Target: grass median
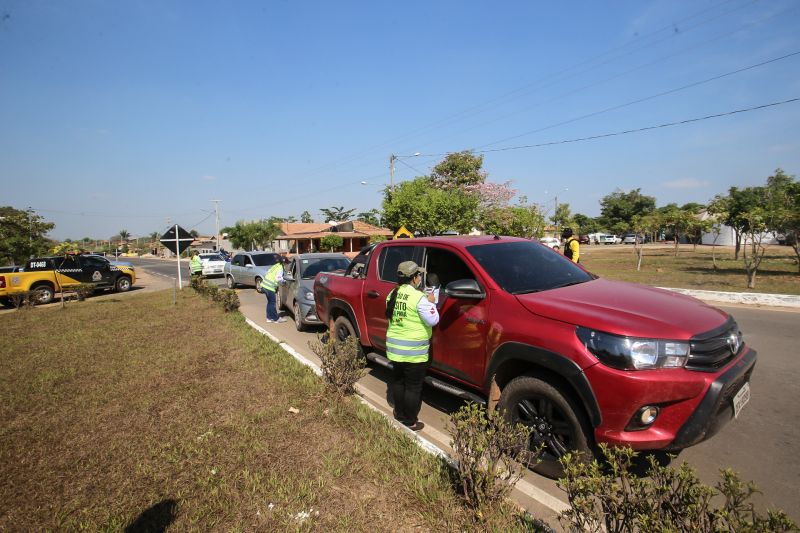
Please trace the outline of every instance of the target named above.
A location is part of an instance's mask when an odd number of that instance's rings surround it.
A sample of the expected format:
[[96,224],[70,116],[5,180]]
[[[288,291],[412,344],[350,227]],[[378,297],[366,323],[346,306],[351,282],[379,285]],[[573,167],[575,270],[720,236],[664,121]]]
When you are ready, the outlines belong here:
[[0,352],[0,462],[4,470],[0,486],[0,530],[119,530],[129,526],[146,530],[167,526],[172,530],[407,531],[515,530],[524,528],[511,506],[503,506],[483,524],[475,524],[455,493],[447,469],[373,411],[351,398],[337,403],[325,391],[319,379],[266,338],[253,331],[238,313],[229,313],[185,290],[173,307],[171,291],[74,304],[62,309],[32,309],[3,315],[4,340]]
[[[748,289],[742,258],[735,261],[733,247],[720,247],[680,245],[677,257],[672,245],[648,245],[644,246],[641,270],[637,270],[637,257],[634,247],[629,245],[581,245],[581,264],[590,271],[604,278],[641,283],[655,286],[736,292],[755,292],[775,294],[800,294],[800,276],[793,250],[787,246],[768,246],[757,276],[755,289]],[[713,268],[715,256],[717,268]]]

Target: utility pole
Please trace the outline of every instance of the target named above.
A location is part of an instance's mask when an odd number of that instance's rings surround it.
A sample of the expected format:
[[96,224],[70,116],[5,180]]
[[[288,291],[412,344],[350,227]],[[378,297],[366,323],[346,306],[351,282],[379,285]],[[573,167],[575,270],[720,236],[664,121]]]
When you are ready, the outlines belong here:
[[29,219],[29,251],[31,260],[34,257],[32,241],[33,232],[32,228],[33,222],[33,208],[29,206],[27,210],[28,215]]
[[390,154],[389,162],[390,164],[390,191],[393,191],[394,185],[394,163],[397,158],[394,154]]
[[218,254],[221,249],[220,245],[219,222],[219,202],[222,200],[211,200],[215,206],[215,217],[216,239],[216,250]]

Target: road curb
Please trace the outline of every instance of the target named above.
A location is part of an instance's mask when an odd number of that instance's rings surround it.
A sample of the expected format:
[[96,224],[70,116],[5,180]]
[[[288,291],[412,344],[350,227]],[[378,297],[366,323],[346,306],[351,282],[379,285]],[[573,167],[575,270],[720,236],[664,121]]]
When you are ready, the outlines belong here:
[[795,295],[775,294],[753,293],[745,293],[701,290],[667,287],[657,287],[662,289],[671,291],[690,296],[706,301],[750,305],[758,305],[778,307],[787,307],[800,309],[800,296]]

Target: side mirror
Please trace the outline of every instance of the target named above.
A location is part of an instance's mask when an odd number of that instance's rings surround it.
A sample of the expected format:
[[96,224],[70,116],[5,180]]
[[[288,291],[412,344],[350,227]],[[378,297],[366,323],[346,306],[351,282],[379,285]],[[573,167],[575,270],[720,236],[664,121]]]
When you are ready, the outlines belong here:
[[251,268],[255,268],[254,267],[252,263],[248,263],[246,266],[246,268],[253,269]]
[[450,297],[465,299],[483,299],[486,295],[476,280],[468,279],[462,279],[449,282],[445,288],[445,294]]

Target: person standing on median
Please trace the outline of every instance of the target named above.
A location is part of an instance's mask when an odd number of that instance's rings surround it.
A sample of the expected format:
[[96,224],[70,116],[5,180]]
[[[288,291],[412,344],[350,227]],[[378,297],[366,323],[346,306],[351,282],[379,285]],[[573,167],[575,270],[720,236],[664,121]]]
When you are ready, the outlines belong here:
[[566,240],[564,247],[564,255],[575,263],[579,263],[580,251],[580,247],[578,239],[574,237],[573,232],[571,228],[566,228],[562,234],[562,238]]
[[265,295],[267,300],[266,311],[266,319],[267,323],[281,323],[287,320],[285,317],[279,317],[276,305],[276,292],[279,284],[284,284],[283,273],[283,265],[288,262],[288,258],[283,257],[268,270],[260,284],[260,288]]
[[199,252],[197,250],[193,250],[190,262],[190,267],[191,277],[194,278],[200,277],[202,274],[202,262],[199,256]]
[[398,286],[393,289],[387,297],[386,317],[389,321],[386,337],[386,348],[387,358],[393,363],[393,381],[390,386],[394,403],[394,418],[414,431],[420,430],[425,425],[417,419],[421,407],[423,382],[430,360],[429,352],[432,329],[439,321],[439,315],[434,302],[434,294],[426,294],[419,290],[425,270],[412,261],[404,261],[398,267]]

